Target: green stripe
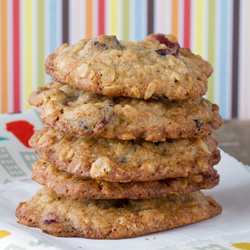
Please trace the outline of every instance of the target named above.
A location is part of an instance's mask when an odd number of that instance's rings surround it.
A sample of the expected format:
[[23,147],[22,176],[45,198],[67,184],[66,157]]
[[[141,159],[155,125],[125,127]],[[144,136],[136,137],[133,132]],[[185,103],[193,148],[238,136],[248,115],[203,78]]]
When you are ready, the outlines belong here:
[[38,10],[37,8],[38,32],[38,86],[44,86],[44,59],[45,61],[44,54],[44,1],[42,0],[38,0],[37,6]]
[[130,0],[123,0],[123,40],[127,40],[126,41],[130,40],[129,33],[129,10]]
[[[208,60],[214,69],[215,61],[215,19],[215,0],[210,0],[209,3],[209,12],[208,31],[209,36],[208,47]],[[214,72],[211,77],[208,80],[208,91],[207,95],[208,99],[212,102],[214,102]]]

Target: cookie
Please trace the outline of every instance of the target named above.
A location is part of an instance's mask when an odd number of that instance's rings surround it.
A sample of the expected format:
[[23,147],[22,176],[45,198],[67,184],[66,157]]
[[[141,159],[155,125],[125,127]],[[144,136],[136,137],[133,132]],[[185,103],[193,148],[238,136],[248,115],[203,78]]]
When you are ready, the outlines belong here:
[[129,140],[138,138],[142,138],[148,141],[163,141],[167,138],[176,138],[199,137],[203,135],[210,134],[214,129],[218,129],[223,123],[222,119],[218,112],[219,108],[216,104],[212,104],[207,100],[202,98],[180,101],[169,101],[168,99],[152,100],[135,99],[126,97],[109,97],[95,94],[74,88],[66,84],[51,82],[44,87],[40,87],[33,91],[29,99],[30,104],[41,109],[42,113],[41,118],[44,123],[62,132],[87,136],[100,136],[108,138],[118,138],[124,140]]
[[78,199],[60,197],[45,187],[40,190],[29,201],[19,204],[16,210],[16,215],[19,220],[18,223],[28,226],[41,228],[43,232],[56,236],[65,237],[80,237],[96,239],[114,239],[134,237],[164,230],[189,224],[215,216],[221,213],[222,209],[220,205],[210,196],[206,196],[200,191],[184,195],[171,195],[164,198],[159,198],[144,200],[100,200]]
[[185,178],[169,178],[158,181],[138,182],[122,183],[116,182],[98,181],[94,179],[85,179],[81,177],[77,177],[64,171],[60,171],[55,165],[39,160],[32,165],[32,179],[42,185],[46,185],[50,189],[56,192],[60,196],[76,198],[97,199],[147,199],[151,198],[164,197],[171,194],[184,194],[204,189],[210,189],[219,184],[219,176],[214,168],[204,174],[192,175]]
[[171,140],[156,143],[150,142],[146,142],[141,139],[130,141],[124,141],[116,139],[109,139],[97,137],[88,137],[64,134],[46,126],[33,134],[29,142],[30,146],[34,148],[40,159],[52,163],[61,169],[78,176],[85,177],[115,182],[149,181],[176,177],[186,177],[190,174],[204,173],[210,169],[220,161],[220,152],[217,146],[217,141],[210,136],[204,136],[200,138],[192,138]]
[[207,90],[207,78],[211,75],[212,71],[211,65],[200,57],[195,55],[180,47],[175,37],[171,35],[155,34],[151,34],[141,42],[118,41],[116,37],[103,35],[92,39],[84,39],[75,45],[69,46],[65,43],[57,49],[46,59],[45,68],[46,73],[50,75],[54,81],[70,84],[74,87],[82,89],[86,91],[109,96],[127,96],[135,98],[157,98],[166,97],[170,100],[177,100],[192,99],[203,96]]

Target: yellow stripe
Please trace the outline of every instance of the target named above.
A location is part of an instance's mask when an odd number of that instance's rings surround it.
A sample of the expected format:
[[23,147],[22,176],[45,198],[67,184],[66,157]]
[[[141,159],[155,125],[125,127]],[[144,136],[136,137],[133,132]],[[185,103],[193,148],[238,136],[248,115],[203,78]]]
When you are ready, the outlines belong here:
[[111,19],[110,27],[110,31],[111,35],[117,35],[115,36],[119,35],[117,33],[117,27],[118,17],[117,19],[118,5],[117,0],[111,0],[110,3]]
[[1,14],[1,56],[0,60],[1,62],[1,81],[2,85],[0,91],[1,97],[2,113],[7,113],[8,111],[8,62],[8,58],[7,49],[8,45],[7,36],[8,29],[7,22],[7,0],[1,0],[1,4],[0,8]]
[[195,19],[196,25],[196,36],[195,41],[196,39],[196,45],[195,50],[196,54],[198,54],[202,56],[202,48],[203,26],[203,9],[204,1],[202,0],[196,0],[196,21]]
[[25,107],[26,109],[30,109],[31,107],[28,102],[28,98],[33,89],[32,78],[32,64],[33,66],[32,57],[32,22],[33,24],[32,15],[32,0],[26,0],[25,3],[25,84]]

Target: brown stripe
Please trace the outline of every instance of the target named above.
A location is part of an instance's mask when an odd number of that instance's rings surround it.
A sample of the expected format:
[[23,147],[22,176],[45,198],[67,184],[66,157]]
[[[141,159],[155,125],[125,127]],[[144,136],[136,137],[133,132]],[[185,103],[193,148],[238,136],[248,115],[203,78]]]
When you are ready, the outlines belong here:
[[148,34],[150,34],[154,32],[154,0],[148,0],[148,23],[147,30]]
[[62,3],[62,20],[63,26],[62,35],[62,39],[63,43],[68,43],[69,41],[69,1],[67,0],[63,0]]
[[239,67],[238,62],[239,64],[238,58],[239,54],[239,14],[240,4],[239,0],[234,0],[233,3],[234,3],[233,8],[233,38],[232,36],[233,42],[233,51],[232,56],[233,54],[232,63],[233,61],[232,68],[232,117],[237,117],[238,115],[238,75]]

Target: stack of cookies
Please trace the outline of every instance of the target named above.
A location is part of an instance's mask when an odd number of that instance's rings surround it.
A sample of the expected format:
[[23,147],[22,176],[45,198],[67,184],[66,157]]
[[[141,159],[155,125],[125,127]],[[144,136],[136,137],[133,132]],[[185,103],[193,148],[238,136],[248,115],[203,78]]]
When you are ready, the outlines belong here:
[[114,239],[138,236],[188,224],[212,217],[221,213],[221,206],[211,197],[205,195],[199,190],[214,188],[219,182],[219,176],[213,166],[221,159],[216,140],[211,137],[212,130],[219,128],[223,122],[218,112],[219,108],[202,97],[207,91],[207,79],[213,72],[211,65],[199,56],[194,54],[188,49],[180,47],[175,37],[161,34],[151,34],[141,42],[137,41],[133,42],[118,41],[115,36],[100,36],[91,40],[85,39],[72,46],[64,44],[48,57],[45,65],[46,71],[54,81],[33,91],[29,99],[30,104],[42,109],[41,119],[46,124],[44,128],[34,134],[30,140],[30,145],[35,148],[40,160],[32,165],[32,179],[45,186],[27,202],[20,203],[16,211],[19,223],[40,228],[45,232],[57,236],[69,236],[104,239]]

